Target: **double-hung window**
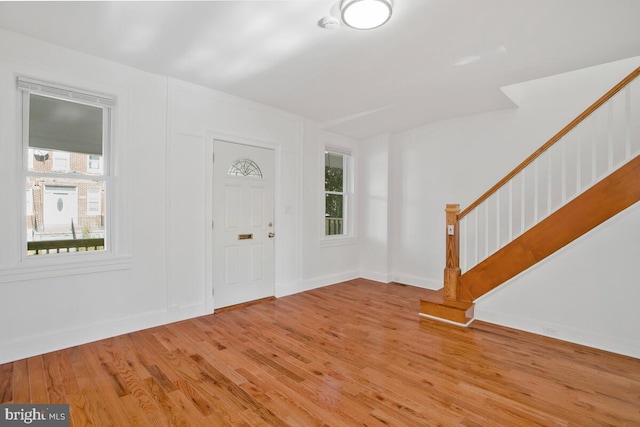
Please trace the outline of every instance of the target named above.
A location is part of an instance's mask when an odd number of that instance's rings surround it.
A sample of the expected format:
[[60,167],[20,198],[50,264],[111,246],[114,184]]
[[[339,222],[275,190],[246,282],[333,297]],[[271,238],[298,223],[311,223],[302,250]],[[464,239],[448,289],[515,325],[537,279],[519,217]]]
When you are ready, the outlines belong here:
[[27,196],[23,225],[26,236],[23,248],[27,256],[37,256],[45,254],[91,251],[105,251],[109,246],[109,223],[111,180],[109,161],[112,110],[115,104],[114,97],[60,86],[27,78],[19,77],[18,84],[22,97],[23,182]]
[[324,179],[325,205],[324,236],[345,236],[349,234],[349,191],[349,155],[345,153],[329,150],[325,150],[324,157]]

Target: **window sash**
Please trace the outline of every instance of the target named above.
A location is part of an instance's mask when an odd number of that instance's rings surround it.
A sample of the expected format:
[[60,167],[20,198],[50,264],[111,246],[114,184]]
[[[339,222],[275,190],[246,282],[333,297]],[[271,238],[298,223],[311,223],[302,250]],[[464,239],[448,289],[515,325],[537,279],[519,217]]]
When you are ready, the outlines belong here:
[[[324,160],[324,179],[325,183],[324,188],[324,219],[325,223],[324,228],[324,233],[325,237],[338,236],[343,236],[348,235],[349,231],[348,222],[348,206],[349,201],[348,192],[348,184],[349,170],[348,168],[350,155],[343,152],[326,149]],[[327,175],[328,169],[332,166],[331,162],[336,160],[337,157],[340,157],[342,161],[342,174],[341,191],[327,190]],[[327,203],[329,199],[338,200],[341,198],[341,203],[339,216],[328,216],[329,207]],[[332,198],[328,196],[341,196],[338,198]],[[333,188],[340,187],[334,184]]]
[[[87,203],[83,209],[87,218],[98,218],[91,221],[99,226],[104,239],[103,249],[89,252],[94,254],[99,253],[111,252],[111,237],[112,233],[110,222],[113,210],[111,193],[112,189],[110,171],[111,164],[110,159],[112,115],[112,108],[115,104],[115,98],[96,94],[66,87],[55,87],[51,85],[30,83],[19,77],[18,82],[18,87],[22,92],[22,118],[23,176],[22,183],[42,179],[53,178],[59,181],[69,180],[103,182],[102,187],[103,191],[97,194],[98,199],[90,201],[90,195],[86,193]],[[95,144],[87,150],[68,147],[63,153],[53,151],[52,157],[58,156],[56,167],[66,169],[61,170],[51,167],[50,171],[39,172],[33,171],[33,162],[27,156],[33,156],[34,149],[44,148],[31,146],[29,137],[30,125],[30,100],[32,94],[49,96],[61,101],[87,105],[101,108],[102,125],[99,150]],[[21,216],[21,229],[28,231],[32,224],[27,224],[28,207],[26,198],[22,204],[24,210]],[[87,156],[87,160],[85,166],[78,166],[68,153],[79,152]],[[38,256],[32,256],[27,249],[27,240],[34,238],[30,236],[22,239],[22,258],[42,259]],[[90,161],[96,162],[89,156],[99,156],[99,163],[100,169],[90,168]],[[42,215],[36,203],[32,202],[34,212],[33,219],[38,214]],[[60,163],[60,158],[66,159],[66,165]],[[85,230],[74,230],[80,234]],[[79,170],[72,171],[72,167]],[[50,164],[53,166],[54,158]]]
[[[26,76],[17,76],[17,87],[22,93],[22,114],[23,120],[22,125],[23,145],[29,150],[29,121],[23,118],[29,118],[30,102],[30,95],[34,94],[92,107],[100,107],[102,111],[102,146],[100,152],[90,153],[97,150],[82,150],[82,154],[93,154],[100,155],[102,159],[100,172],[107,171],[111,168],[111,157],[112,119],[113,109],[116,105],[116,97],[108,94],[78,88],[62,84],[58,84]],[[45,147],[33,147],[37,148],[47,148]],[[74,150],[63,150],[72,152]]]

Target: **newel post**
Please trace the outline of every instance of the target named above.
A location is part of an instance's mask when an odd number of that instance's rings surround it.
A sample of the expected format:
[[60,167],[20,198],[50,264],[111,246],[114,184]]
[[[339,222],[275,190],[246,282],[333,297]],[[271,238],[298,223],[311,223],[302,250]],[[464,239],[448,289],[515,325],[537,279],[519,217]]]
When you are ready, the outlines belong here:
[[459,234],[458,215],[460,211],[460,204],[447,204],[445,209],[446,215],[446,266],[444,272],[444,296],[446,299],[459,300],[459,292],[458,279],[461,273],[459,265]]

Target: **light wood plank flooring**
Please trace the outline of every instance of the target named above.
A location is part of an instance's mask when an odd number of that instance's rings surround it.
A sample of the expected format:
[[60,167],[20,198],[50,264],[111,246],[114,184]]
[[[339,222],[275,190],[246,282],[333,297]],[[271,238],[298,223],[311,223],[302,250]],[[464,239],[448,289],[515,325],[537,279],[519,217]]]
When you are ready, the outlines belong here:
[[73,426],[433,426],[640,426],[640,360],[478,322],[467,329],[418,318],[419,298],[429,291],[407,286],[377,283],[360,279],[229,311],[120,336],[7,364],[0,365],[0,403],[70,403]]

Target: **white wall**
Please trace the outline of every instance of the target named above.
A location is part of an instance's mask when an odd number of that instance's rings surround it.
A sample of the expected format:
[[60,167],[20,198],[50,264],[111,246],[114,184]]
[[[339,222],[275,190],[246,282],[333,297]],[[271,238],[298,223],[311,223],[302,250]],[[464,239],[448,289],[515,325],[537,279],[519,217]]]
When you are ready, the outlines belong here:
[[[316,123],[267,107],[182,82],[144,72],[0,30],[0,183],[0,294],[0,363],[209,312],[211,308],[210,274],[207,270],[207,169],[212,137],[272,147],[276,150],[276,297],[360,276],[440,288],[444,257],[444,204],[452,202],[468,204],[638,63],[637,59],[508,88],[511,95],[519,100],[522,107],[438,123],[399,134],[356,141],[323,131]],[[99,262],[74,261],[62,266],[35,266],[20,260],[19,192],[19,105],[15,83],[16,73],[115,95],[119,98],[115,119],[118,240],[116,255]],[[631,314],[614,320],[626,324],[614,333],[613,324],[604,314],[591,320],[590,327],[599,322],[594,334],[589,335],[577,310],[591,307],[594,300],[582,295],[565,318],[556,310],[542,310],[549,297],[530,283],[549,278],[560,287],[567,277],[565,264],[552,260],[528,276],[514,282],[478,303],[478,317],[534,329],[543,326],[570,341],[585,336],[606,348],[599,337],[612,336],[616,342],[629,341],[631,345],[615,347],[636,352],[637,339],[626,325],[639,320]],[[348,147],[355,155],[357,227],[353,238],[338,246],[321,244],[323,161],[324,144]],[[622,231],[638,223],[635,210],[619,225],[612,224],[613,236],[628,237],[621,246],[611,245],[612,238],[595,234],[582,250],[593,259],[622,249],[638,255],[635,234],[621,236]],[[612,282],[607,284],[612,292],[623,296],[629,283],[636,283],[632,262],[622,254]],[[602,311],[632,313],[632,299],[604,300]],[[540,307],[533,315],[514,313],[511,301],[520,298]],[[586,273],[582,289],[600,289],[602,283]],[[555,97],[569,88],[566,97]],[[546,108],[552,99],[553,111]]]
[[388,244],[389,204],[389,135],[386,134],[364,140],[359,143],[358,196],[358,214],[360,277],[387,283],[391,281],[390,272],[390,257]]
[[167,179],[168,193],[168,239],[170,243],[167,256],[170,309],[176,319],[212,311],[205,306],[211,298],[211,283],[207,283],[208,267],[206,258],[207,232],[210,228],[211,216],[207,217],[207,193],[210,189],[211,176],[207,176],[207,167],[210,163],[213,138],[275,149],[276,164],[275,213],[275,296],[298,292],[300,253],[301,208],[300,203],[302,120],[296,116],[261,105],[183,82],[169,79],[169,115]]
[[[211,188],[210,163],[213,137],[271,148],[276,151],[275,226],[275,296],[281,296],[359,276],[357,236],[340,246],[319,245],[322,216],[323,150],[325,143],[345,147],[357,154],[357,141],[322,131],[317,124],[286,112],[162,76],[154,75],[5,31],[0,31],[0,146],[1,205],[0,210],[0,358],[0,363],[211,312],[213,305],[210,261],[207,257],[210,232]],[[118,103],[115,113],[115,136],[118,236],[116,253],[102,261],[74,262],[40,268],[20,260],[20,200],[24,192],[19,190],[20,155],[18,101],[15,78],[18,73],[67,85],[117,95]]]
[[[360,165],[358,141],[321,130],[320,125],[305,119],[304,130],[303,157],[303,178],[302,205],[303,209],[302,248],[302,281],[299,289],[310,289],[335,283],[359,277],[358,268],[359,259],[358,248],[358,241],[362,226],[356,222],[355,237],[345,240],[340,244],[332,245],[322,241],[324,230],[324,200],[324,151],[326,145],[342,148],[350,151],[355,159],[355,174],[357,178]],[[355,187],[356,195],[359,191],[359,187]]]
[[[392,276],[398,281],[437,289],[441,287],[444,264],[444,208],[447,203],[460,203],[462,209],[494,184],[622,78],[640,64],[639,57],[521,84],[505,89],[521,107],[440,122],[394,135],[390,148],[390,167],[391,222],[389,227]],[[492,300],[493,295],[478,302],[477,319],[490,318],[502,324],[516,326],[514,310],[508,303],[517,299],[537,308],[528,320],[530,329],[544,334],[540,325],[551,322],[558,334],[571,341],[579,341],[580,333],[587,334],[589,327],[578,313],[591,305],[592,290],[608,287],[608,292],[624,294],[637,280],[635,266],[629,265],[616,271],[618,280],[605,285],[594,276],[585,277],[580,286],[585,292],[577,292],[563,319],[544,308],[554,296],[544,287],[519,286],[517,278],[501,292],[503,300]],[[607,314],[621,311],[634,313],[631,298],[622,307],[611,300],[603,301],[599,312],[586,313],[602,325],[600,332],[638,343],[638,335],[618,336],[618,324]],[[610,259],[628,252],[638,257],[638,245],[614,246],[595,268],[608,272]],[[562,262],[548,266],[552,273],[545,277],[557,288],[566,286],[567,268]],[[590,345],[613,349],[610,342],[592,340]],[[624,321],[638,323],[640,319],[637,314],[629,314]],[[613,234],[603,239],[615,239]]]
[[[276,295],[298,292],[301,272],[301,166],[302,120],[296,116],[195,86],[140,71],[8,32],[0,31],[0,136],[0,174],[3,204],[0,210],[0,323],[0,363],[205,313],[208,303],[205,237],[206,223],[206,153],[213,136],[269,145],[275,149],[278,169],[276,195]],[[61,267],[37,268],[19,259],[20,232],[19,228],[20,196],[18,176],[20,163],[18,102],[15,78],[17,73],[86,89],[113,94],[118,97],[115,121],[115,139],[119,232],[118,253],[106,261],[71,263]]]
[[[0,181],[2,185],[0,223],[0,363],[154,325],[164,321],[167,296],[165,267],[162,262],[166,248],[164,207],[165,201],[165,125],[166,79],[0,30],[0,151]],[[63,265],[49,265],[36,260],[20,261],[20,243],[23,233],[19,226],[20,200],[18,179],[20,167],[18,97],[15,78],[18,73],[72,86],[116,95],[115,132],[116,179],[118,184],[116,217],[120,231],[116,255],[97,262],[87,261],[86,257],[72,257]]]
[[637,303],[640,299],[640,284],[637,263],[640,258],[640,204],[636,204],[515,278],[480,299],[475,308],[476,318],[528,331],[640,358],[640,316],[637,309]]

